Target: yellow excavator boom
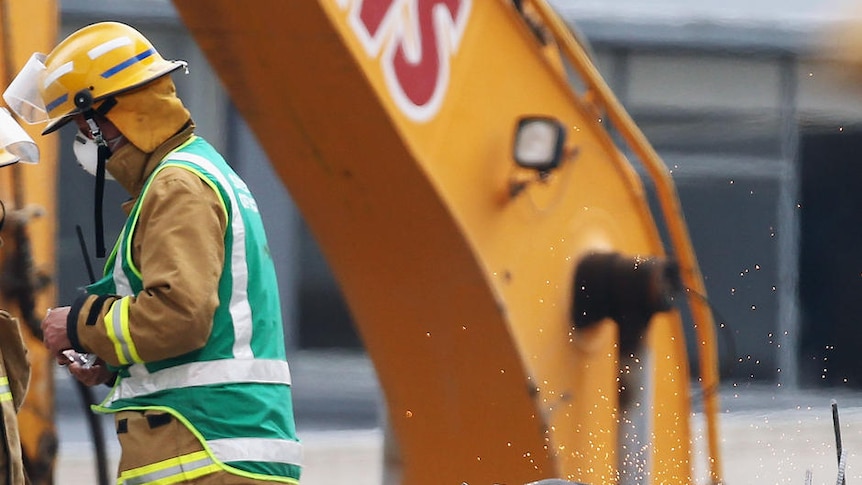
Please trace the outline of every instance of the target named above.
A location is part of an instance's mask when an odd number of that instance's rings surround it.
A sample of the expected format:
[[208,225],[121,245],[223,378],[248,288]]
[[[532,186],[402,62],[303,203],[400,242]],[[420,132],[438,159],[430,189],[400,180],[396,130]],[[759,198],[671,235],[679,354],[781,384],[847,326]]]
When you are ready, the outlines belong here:
[[[704,300],[705,290],[672,181],[665,166],[594,67],[585,47],[544,0],[259,0],[253,7],[231,0],[174,0],[175,6],[264,149],[315,236],[337,278],[381,383],[403,466],[403,483],[525,483],[551,478],[587,483],[694,483],[691,377],[679,304],[687,301],[695,326],[705,420],[708,481],[720,483],[716,349],[713,322]],[[52,360],[38,339],[38,320],[55,299],[55,290],[41,277],[55,262],[56,140],[31,132],[42,153],[40,165],[0,170],[0,195],[14,222],[4,231],[2,305],[23,320],[33,369],[30,392],[20,415],[23,445],[33,484],[51,484],[57,441],[54,426]],[[6,83],[34,51],[48,52],[57,39],[57,2],[1,0],[3,71]],[[519,142],[554,134],[552,162],[530,166],[535,147]],[[658,214],[652,214],[643,179],[626,154],[639,161],[658,202]]]
[[[337,278],[380,381],[403,462],[403,483],[525,483],[551,477],[586,483],[694,483],[689,368],[680,312],[654,302],[675,281],[692,294],[706,295],[672,182],[665,167],[597,73],[583,47],[544,1],[464,0],[259,0],[253,7],[230,0],[174,0],[175,6],[264,149],[305,218]],[[707,417],[709,481],[719,483],[715,349],[711,316],[701,300],[692,296]],[[532,120],[550,121],[565,138],[556,164],[536,171],[515,163],[513,152],[517,128]],[[611,136],[612,125],[652,180],[670,238],[667,249],[638,173]],[[566,67],[575,73],[583,89],[573,89]]]

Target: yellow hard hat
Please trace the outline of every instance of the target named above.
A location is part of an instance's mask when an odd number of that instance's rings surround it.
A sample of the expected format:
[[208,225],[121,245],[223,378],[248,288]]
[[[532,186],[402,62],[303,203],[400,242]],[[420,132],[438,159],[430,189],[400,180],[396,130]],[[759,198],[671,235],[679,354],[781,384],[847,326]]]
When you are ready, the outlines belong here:
[[28,122],[49,122],[42,134],[51,133],[67,122],[72,115],[81,112],[81,99],[85,100],[94,106],[106,98],[137,88],[186,65],[185,61],[165,60],[142,34],[131,26],[116,22],[100,22],[81,28],[67,37],[46,56],[42,54],[34,54],[4,94],[4,98],[12,109]]

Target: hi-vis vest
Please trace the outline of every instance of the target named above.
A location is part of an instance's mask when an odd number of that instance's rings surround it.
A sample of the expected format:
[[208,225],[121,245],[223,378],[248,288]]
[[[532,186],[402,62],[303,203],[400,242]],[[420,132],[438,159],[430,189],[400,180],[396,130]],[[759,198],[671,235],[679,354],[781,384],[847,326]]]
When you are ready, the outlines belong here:
[[[203,139],[194,136],[161,161],[145,183],[106,264],[103,278],[86,289],[91,294],[124,296],[112,305],[105,317],[105,325],[122,364],[115,385],[103,403],[92,409],[107,413],[136,409],[158,409],[172,414],[199,438],[206,451],[148,467],[135,477],[123,477],[127,483],[148,483],[152,479],[174,476],[194,468],[199,476],[219,469],[249,477],[295,484],[299,479],[302,450],[295,431],[288,364],[285,355],[281,314],[275,274],[256,202],[246,186],[213,148]],[[229,223],[224,237],[225,257],[218,290],[220,303],[216,310],[211,334],[204,348],[190,354],[155,362],[142,362],[130,337],[128,315],[129,297],[142,291],[141,273],[132,260],[132,242],[142,202],[155,175],[167,167],[178,167],[195,173],[219,195]]]

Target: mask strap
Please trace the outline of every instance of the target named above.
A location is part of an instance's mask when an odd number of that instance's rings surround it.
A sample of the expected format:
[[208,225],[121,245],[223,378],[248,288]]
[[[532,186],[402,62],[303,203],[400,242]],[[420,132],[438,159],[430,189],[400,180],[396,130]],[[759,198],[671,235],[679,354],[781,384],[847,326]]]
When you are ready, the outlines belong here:
[[93,98],[89,90],[84,89],[77,93],[74,99],[76,107],[80,109],[86,121],[93,139],[97,146],[97,160],[95,190],[94,215],[96,246],[96,257],[101,258],[105,257],[106,251],[104,237],[103,206],[105,178],[105,168],[106,162],[111,155],[111,150],[101,131],[95,118],[97,113],[103,116],[116,104],[115,98],[111,97],[105,100],[97,109],[93,109]]
[[96,247],[96,257],[101,258],[105,257],[106,251],[104,237],[103,208],[105,177],[105,167],[107,159],[111,156],[111,151],[106,141],[103,140],[98,144],[95,193],[94,213],[95,225]]

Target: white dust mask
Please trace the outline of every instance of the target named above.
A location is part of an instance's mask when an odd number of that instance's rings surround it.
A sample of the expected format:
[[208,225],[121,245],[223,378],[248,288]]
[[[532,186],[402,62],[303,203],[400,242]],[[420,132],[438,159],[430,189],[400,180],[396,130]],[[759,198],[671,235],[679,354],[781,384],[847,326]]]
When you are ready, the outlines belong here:
[[[96,176],[98,160],[98,144],[79,130],[76,134],[73,143],[73,150],[78,163],[86,172],[93,176]],[[112,140],[108,140],[109,147],[118,143],[122,138],[121,136]],[[105,171],[105,178],[108,180],[114,180],[114,178],[109,172]]]

